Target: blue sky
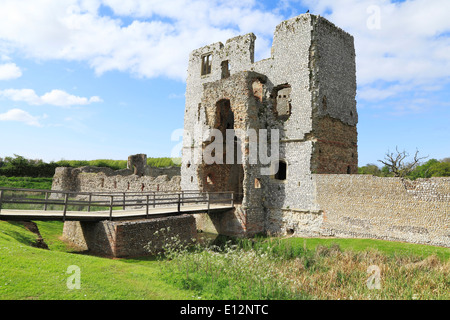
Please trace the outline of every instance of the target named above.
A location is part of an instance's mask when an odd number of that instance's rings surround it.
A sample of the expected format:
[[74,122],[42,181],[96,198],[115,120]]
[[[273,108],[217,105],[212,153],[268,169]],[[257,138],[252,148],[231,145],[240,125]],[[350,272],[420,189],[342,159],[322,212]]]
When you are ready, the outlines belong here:
[[201,46],[250,32],[256,35],[256,60],[268,57],[275,26],[282,21],[310,10],[325,17],[355,37],[358,88],[357,103],[359,117],[358,132],[359,164],[376,163],[388,150],[403,149],[413,154],[417,148],[421,155],[441,159],[450,155],[450,0],[418,0],[400,1],[376,0],[292,0],[270,1],[243,0],[237,1],[182,0],[164,1],[134,0],[0,0],[0,157],[18,155],[48,161],[64,159],[126,159],[130,154],[145,153],[150,157],[169,156],[179,141],[172,141],[171,136],[174,131],[183,127],[185,82],[189,52]]

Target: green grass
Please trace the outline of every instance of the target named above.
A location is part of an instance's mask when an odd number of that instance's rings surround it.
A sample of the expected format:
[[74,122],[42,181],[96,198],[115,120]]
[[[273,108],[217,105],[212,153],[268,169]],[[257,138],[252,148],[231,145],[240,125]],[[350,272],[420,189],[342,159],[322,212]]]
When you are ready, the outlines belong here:
[[[39,249],[30,246],[36,237],[19,223],[11,223],[0,221],[0,299],[7,300],[38,299],[42,300],[65,299],[77,300],[88,299],[116,300],[143,299],[192,299],[192,292],[180,289],[163,281],[159,277],[159,261],[148,261],[144,264],[132,264],[122,261],[65,252],[61,244],[56,244],[57,238],[56,232],[60,233],[62,224],[42,222],[38,224],[41,229],[41,233],[45,240],[50,239],[50,250]],[[79,266],[81,273],[81,289],[68,289],[67,284],[68,278],[73,274],[67,274],[68,267],[73,265]]]
[[0,187],[16,188],[39,189],[46,190],[50,190],[52,186],[52,178],[43,178],[21,177],[12,177],[0,176]]
[[291,247],[294,252],[305,247],[310,250],[314,250],[319,245],[331,246],[333,244],[338,244],[342,250],[351,250],[356,252],[360,252],[368,250],[378,251],[388,256],[396,256],[400,257],[405,256],[414,256],[422,258],[425,258],[432,255],[435,255],[443,261],[448,261],[450,258],[450,248],[423,245],[407,243],[368,239],[348,239],[326,238],[289,238],[282,241],[286,247]]
[[[250,240],[216,241],[213,246],[200,246],[179,250],[168,241],[167,254],[159,259],[152,257],[129,259],[110,259],[91,256],[77,251],[60,240],[63,224],[59,222],[36,222],[43,237],[50,250],[39,249],[31,246],[37,237],[18,222],[13,223],[0,221],[0,300],[14,300],[29,299],[52,300],[59,299],[82,300],[179,299],[251,299],[450,299],[449,255],[450,249],[444,248],[366,239],[259,238]],[[369,291],[366,284],[368,278],[367,267],[375,265],[381,269],[382,289]],[[66,284],[71,274],[67,274],[68,266],[79,266],[81,274],[81,289],[69,289]]]
[[72,252],[77,252],[78,250],[71,246],[66,243],[67,242],[62,241],[63,228],[63,224],[59,221],[37,221],[35,222],[39,229],[40,234],[51,251],[56,251],[69,253]]

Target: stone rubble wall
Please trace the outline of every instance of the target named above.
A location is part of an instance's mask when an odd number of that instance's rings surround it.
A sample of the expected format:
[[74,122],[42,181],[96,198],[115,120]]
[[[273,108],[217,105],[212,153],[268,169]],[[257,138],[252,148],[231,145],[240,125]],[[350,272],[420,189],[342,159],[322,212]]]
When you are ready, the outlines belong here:
[[267,231],[277,234],[291,234],[295,236],[316,237],[365,238],[398,241],[413,243],[450,247],[450,178],[445,177],[424,179],[413,181],[396,178],[377,177],[368,175],[351,175],[313,174],[312,179],[316,187],[315,196],[318,210],[301,209],[293,207],[286,207],[282,209],[270,208],[266,226]]
[[135,175],[130,169],[115,170],[108,168],[88,167],[74,168],[61,167],[55,169],[55,174],[53,178],[52,190],[61,191],[88,192],[125,192],[160,191],[180,191],[180,168],[176,167],[166,168],[151,168],[152,175],[147,175],[143,176]]
[[326,235],[344,237],[359,237],[401,241],[450,247],[450,232],[449,228],[450,216],[450,178],[441,178],[419,179],[415,181],[404,180],[399,178],[383,178],[366,175],[314,175],[317,186],[317,201],[323,213],[322,234]]

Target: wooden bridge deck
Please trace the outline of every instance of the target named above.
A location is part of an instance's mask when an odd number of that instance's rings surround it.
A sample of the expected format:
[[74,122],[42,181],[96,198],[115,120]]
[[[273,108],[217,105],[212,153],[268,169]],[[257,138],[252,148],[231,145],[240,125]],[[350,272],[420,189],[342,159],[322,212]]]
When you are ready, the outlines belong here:
[[[0,220],[35,220],[90,221],[136,219],[159,217],[183,214],[190,214],[206,212],[219,212],[229,210],[234,207],[234,194],[230,192],[205,193],[196,191],[129,193],[123,192],[117,193],[88,193],[66,192],[47,190],[0,188]],[[90,209],[98,207],[95,211]]]
[[61,220],[70,221],[91,221],[112,220],[135,219],[153,218],[181,214],[190,214],[210,212],[219,212],[232,209],[233,207],[229,205],[212,204],[208,210],[207,205],[187,205],[180,208],[180,212],[176,207],[168,207],[150,208],[147,214],[146,209],[114,210],[111,217],[109,210],[99,211],[93,211],[89,212],[85,211],[67,211],[64,218],[63,211],[51,210],[53,211],[34,210],[3,209],[0,214],[0,220],[17,221],[27,220],[38,221]]

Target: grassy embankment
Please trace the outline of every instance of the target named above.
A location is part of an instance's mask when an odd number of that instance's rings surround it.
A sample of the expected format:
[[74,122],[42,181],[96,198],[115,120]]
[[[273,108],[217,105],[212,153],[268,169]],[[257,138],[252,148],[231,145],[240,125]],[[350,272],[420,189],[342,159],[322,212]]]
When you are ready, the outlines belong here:
[[[76,249],[66,245],[60,238],[63,226],[61,222],[36,222],[43,238],[50,250],[39,249],[32,246],[37,236],[25,228],[22,224],[0,221],[0,299],[199,299],[426,299],[450,299],[450,249],[429,246],[365,239],[311,239],[295,238],[283,239],[259,238],[255,240],[237,240],[187,248],[178,243],[176,238],[168,237],[166,256],[160,258],[120,259],[113,260],[77,253]],[[21,188],[51,189],[51,179],[3,178],[0,185]],[[80,268],[81,289],[69,289],[67,283],[72,274],[67,273],[68,268],[74,265]],[[369,289],[377,283],[369,281],[372,276],[380,280],[380,289]],[[376,271],[373,275],[367,272],[371,269]],[[164,236],[164,229],[160,234]]]
[[[70,253],[71,249],[66,247],[58,238],[62,230],[62,222],[38,222],[41,234],[49,246],[50,250],[39,249],[31,246],[35,239],[35,235],[27,230],[19,223],[11,223],[0,221],[0,298],[5,300],[30,299],[50,300],[57,299],[171,299],[188,299],[192,298],[191,292],[180,289],[159,279],[158,262],[150,261],[144,265],[129,263],[125,261],[113,260],[74,253]],[[68,268],[73,265],[80,268],[81,289],[68,289],[67,282],[72,274],[67,273]]]
[[[444,248],[371,240],[341,239],[304,239],[300,238],[280,239],[261,238],[256,240],[230,241],[208,246],[203,245],[188,249],[182,246],[174,239],[168,240],[167,255],[161,258],[109,259],[80,254],[60,240],[62,222],[37,222],[41,235],[51,250],[38,249],[32,246],[36,236],[27,230],[19,223],[0,222],[0,299],[208,299],[450,299],[450,292],[450,249]],[[81,289],[68,289],[67,282],[71,274],[67,274],[67,268],[73,265],[80,267]],[[381,289],[368,289],[367,282],[370,276],[367,271],[370,266],[376,266],[380,272]]]
[[42,178],[20,177],[12,177],[0,176],[0,187],[15,188],[37,189],[46,190],[50,190],[52,185],[52,178]]

